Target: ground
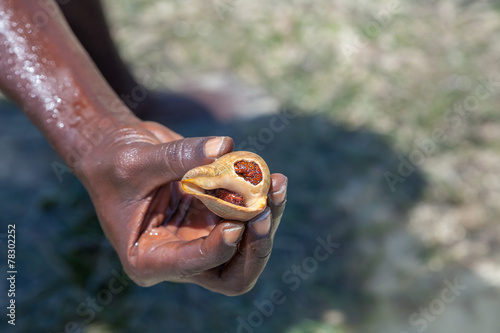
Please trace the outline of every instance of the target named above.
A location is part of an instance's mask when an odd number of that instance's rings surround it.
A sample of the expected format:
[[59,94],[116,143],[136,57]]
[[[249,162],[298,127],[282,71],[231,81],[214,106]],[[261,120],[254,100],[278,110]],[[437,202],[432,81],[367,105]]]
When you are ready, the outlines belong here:
[[[105,4],[114,35],[123,54],[141,83],[151,88],[180,90],[220,106],[220,97],[231,97],[219,115],[223,124],[181,123],[175,129],[185,136],[222,134],[234,137],[237,147],[254,149],[266,159],[272,171],[285,173],[289,178],[288,204],[269,265],[252,292],[232,299],[190,285],[164,284],[146,289],[137,287],[123,277],[123,290],[115,294],[107,293],[109,280],[122,273],[118,260],[101,232],[87,195],[75,179],[57,168],[61,161],[16,108],[3,102],[0,126],[0,172],[2,205],[6,222],[19,224],[20,280],[20,328],[59,332],[74,321],[88,332],[284,332],[289,333],[412,332],[500,332],[498,309],[500,293],[500,226],[496,219],[500,209],[500,113],[500,72],[498,68],[500,13],[497,3],[489,1],[437,1],[415,2],[391,1],[258,1],[220,0],[201,1],[105,0]],[[90,297],[100,304],[93,316],[86,302]],[[321,259],[315,253],[320,246],[329,254]],[[281,302],[273,302],[275,292],[282,292]]]

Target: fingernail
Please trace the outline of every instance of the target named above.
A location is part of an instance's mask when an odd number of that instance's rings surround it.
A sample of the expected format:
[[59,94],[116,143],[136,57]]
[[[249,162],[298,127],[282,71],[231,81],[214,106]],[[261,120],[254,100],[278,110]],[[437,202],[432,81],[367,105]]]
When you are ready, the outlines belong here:
[[272,193],[271,196],[273,203],[279,205],[283,203],[286,197],[286,192],[288,181],[287,177],[285,181],[282,185],[277,191]]
[[224,240],[228,245],[232,245],[238,242],[241,237],[243,230],[244,229],[242,225],[235,225],[233,226],[227,227],[227,228],[223,230],[223,236]]
[[218,137],[207,140],[204,146],[204,152],[207,157],[211,158],[215,158],[219,157],[220,154],[226,138],[224,137]]
[[270,210],[268,207],[261,215],[257,216],[254,221],[250,222],[250,226],[254,229],[257,234],[261,236],[264,236],[268,234],[271,228],[271,221]]

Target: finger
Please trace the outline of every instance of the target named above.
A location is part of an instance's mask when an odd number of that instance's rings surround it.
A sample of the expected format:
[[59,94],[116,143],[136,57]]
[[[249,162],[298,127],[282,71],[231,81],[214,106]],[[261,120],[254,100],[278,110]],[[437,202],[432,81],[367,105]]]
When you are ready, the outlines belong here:
[[286,195],[288,178],[281,174],[273,174],[271,177],[271,185],[269,193],[269,207],[261,214],[248,222],[248,227],[244,234],[239,246],[238,252],[220,269],[211,270],[198,277],[198,283],[209,289],[229,295],[238,295],[251,289],[264,269],[269,259],[272,249],[274,236],[280,222],[286,203]]
[[188,241],[171,241],[165,242],[165,235],[161,235],[161,228],[154,233],[146,233],[142,235],[136,247],[134,272],[135,279],[142,285],[152,285],[163,281],[186,282],[193,276],[221,265],[228,261],[234,254],[236,250],[244,229],[244,224],[236,222],[226,222],[216,226],[207,237]]
[[287,191],[288,181],[287,177],[279,173],[271,174],[271,186],[269,192],[269,204],[271,211],[273,221],[272,226],[272,232],[273,236],[278,227],[285,208],[286,202],[286,195]]
[[235,222],[226,222],[217,225],[205,239],[201,238],[188,242],[184,243],[178,248],[176,257],[180,259],[178,266],[178,271],[184,276],[190,276],[197,275],[203,272],[219,266],[227,262],[235,253],[244,231],[244,227],[243,223]]
[[181,179],[185,173],[195,167],[213,162],[216,158],[233,150],[233,140],[228,137],[199,137],[197,138],[188,138],[174,141],[158,145],[144,147],[141,152],[144,158],[142,159],[140,177],[153,186],[156,186]]
[[208,271],[198,277],[197,282],[206,288],[230,295],[238,295],[251,289],[264,268],[269,258],[272,248],[273,243],[272,230],[272,218],[270,208],[267,208],[264,212],[249,222],[242,239],[238,247],[238,251],[222,268]]
[[269,196],[271,200],[271,204],[275,206],[280,206],[285,202],[286,198],[286,193],[288,182],[287,177],[282,174],[276,173],[271,175],[271,184],[269,192]]

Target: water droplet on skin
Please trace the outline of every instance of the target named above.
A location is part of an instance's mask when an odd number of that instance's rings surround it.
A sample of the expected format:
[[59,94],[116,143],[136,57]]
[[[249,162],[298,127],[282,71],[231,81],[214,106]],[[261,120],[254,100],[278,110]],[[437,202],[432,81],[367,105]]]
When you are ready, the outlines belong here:
[[57,123],[57,126],[60,128],[64,128],[64,124],[62,122],[58,122],[60,123]]
[[74,127],[80,122],[81,118],[80,116],[76,116],[78,117],[70,118],[69,120],[67,124],[69,125],[67,126]]

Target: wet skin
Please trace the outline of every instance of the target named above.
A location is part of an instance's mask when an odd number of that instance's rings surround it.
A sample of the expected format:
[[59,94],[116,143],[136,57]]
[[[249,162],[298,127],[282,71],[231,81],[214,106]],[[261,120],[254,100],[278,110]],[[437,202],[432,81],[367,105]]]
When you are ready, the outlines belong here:
[[201,203],[181,191],[178,182],[187,171],[194,167],[209,163],[233,149],[232,138],[225,137],[185,138],[158,123],[141,121],[127,108],[110,87],[71,31],[54,1],[2,0],[0,7],[0,88],[22,108],[84,185],[91,197],[103,230],[118,254],[126,272],[138,285],[149,286],[164,281],[195,283],[211,290],[228,295],[238,295],[251,289],[267,263],[272,247],[274,236],[282,215],[285,204],[287,178],[280,174],[273,174],[267,210],[249,222],[223,221],[205,208]]

